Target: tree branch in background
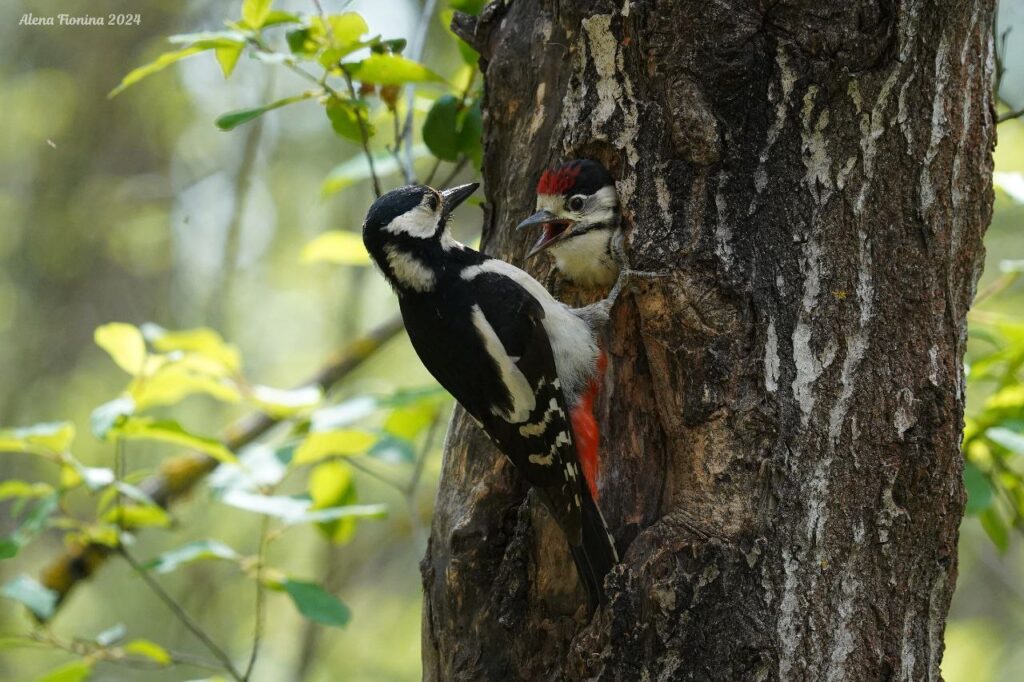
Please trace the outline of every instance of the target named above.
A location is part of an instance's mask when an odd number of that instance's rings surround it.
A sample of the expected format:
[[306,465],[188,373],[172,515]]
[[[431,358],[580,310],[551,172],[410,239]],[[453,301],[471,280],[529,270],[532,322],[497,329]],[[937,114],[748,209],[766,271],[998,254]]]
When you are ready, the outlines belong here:
[[[233,289],[239,254],[243,216],[253,177],[256,157],[263,138],[264,124],[264,117],[258,117],[249,128],[244,142],[242,157],[236,172],[232,212],[225,239],[219,275],[219,280],[211,290],[208,298],[207,317],[213,327],[223,330],[227,305],[229,305]],[[274,81],[273,72],[269,72],[264,85],[261,101],[269,101],[272,95]]]
[[230,658],[194,618],[187,613],[175,600],[124,547],[120,546],[117,551],[150,589],[168,608],[175,616],[196,638],[200,640],[213,656],[220,662],[224,669],[231,677],[239,682],[243,682],[244,678],[234,665]]
[[[141,482],[138,486],[159,505],[167,507],[189,493],[208,474],[218,466],[218,460],[199,453],[188,453],[165,460],[157,473]],[[114,551],[111,547],[99,543],[71,544],[56,559],[41,572],[40,583],[57,593],[59,606],[77,584],[91,577]],[[315,385],[327,392],[371,357],[403,329],[400,316],[395,316],[349,344],[303,386]],[[255,441],[281,421],[262,413],[252,413],[242,418],[227,428],[222,436],[223,443],[231,450],[235,451]]]
[[[356,117],[363,149],[365,155],[368,163],[373,185],[375,196],[379,198],[382,193],[379,179],[376,173],[373,157],[369,147],[369,133],[367,127],[367,122],[363,119],[363,110],[356,106]],[[348,71],[342,66],[342,70],[350,97],[353,102],[357,101],[357,97],[352,78]]]

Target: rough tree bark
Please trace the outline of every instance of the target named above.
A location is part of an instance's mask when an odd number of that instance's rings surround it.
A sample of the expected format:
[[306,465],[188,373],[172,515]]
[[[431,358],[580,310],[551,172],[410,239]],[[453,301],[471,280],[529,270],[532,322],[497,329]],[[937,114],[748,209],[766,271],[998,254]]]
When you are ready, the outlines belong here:
[[467,418],[456,416],[450,430],[430,546],[424,561],[423,678],[430,680],[939,680],[945,618],[956,578],[958,528],[964,505],[959,447],[964,399],[962,368],[967,312],[983,260],[982,236],[990,218],[993,126],[990,25],[993,2],[922,0],[625,0],[517,0],[490,4],[478,22],[457,19],[458,29],[479,47],[485,72],[485,241],[488,251],[520,264],[527,245],[510,228],[532,209],[534,183],[543,167],[560,159],[587,155],[604,161],[618,180],[634,267],[672,272],[672,277],[638,284],[616,310],[602,417],[602,506],[625,558],[609,578],[611,604],[588,620],[571,561],[551,520]]

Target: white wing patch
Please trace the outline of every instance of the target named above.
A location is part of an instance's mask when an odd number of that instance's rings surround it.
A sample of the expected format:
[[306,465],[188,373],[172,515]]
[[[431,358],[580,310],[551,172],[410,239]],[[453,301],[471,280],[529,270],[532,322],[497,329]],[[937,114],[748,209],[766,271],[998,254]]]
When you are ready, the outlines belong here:
[[552,465],[554,460],[554,455],[550,454],[545,455],[535,454],[528,455],[529,462],[539,465],[546,466]]
[[414,256],[394,245],[389,244],[384,246],[386,260],[397,281],[404,286],[417,291],[424,292],[431,291],[436,283],[436,277],[433,271]]
[[552,297],[540,283],[523,270],[498,259],[490,259],[481,264],[465,268],[460,275],[464,280],[469,281],[484,273],[492,273],[502,275],[511,279],[521,286],[542,305],[545,315],[543,322],[553,353],[558,377],[562,380],[560,384],[568,404],[573,404],[585,389],[587,384],[596,371],[598,352],[597,343],[588,324],[570,308]]
[[508,355],[497,334],[478,305],[473,305],[472,310],[472,321],[484,343],[485,349],[494,361],[511,398],[512,405],[510,410],[506,411],[496,407],[492,408],[493,413],[512,423],[520,423],[526,421],[536,406],[536,398],[527,378]]

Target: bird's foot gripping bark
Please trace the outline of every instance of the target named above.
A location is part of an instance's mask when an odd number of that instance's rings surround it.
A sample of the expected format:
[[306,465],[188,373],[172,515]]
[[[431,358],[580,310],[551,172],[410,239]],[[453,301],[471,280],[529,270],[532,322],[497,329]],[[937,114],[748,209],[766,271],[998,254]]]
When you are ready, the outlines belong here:
[[634,278],[651,279],[669,276],[672,273],[635,270],[631,268],[624,248],[625,234],[620,229],[612,238],[610,245],[611,254],[619,268],[619,273],[615,283],[606,300],[608,309],[612,308],[629,280]]

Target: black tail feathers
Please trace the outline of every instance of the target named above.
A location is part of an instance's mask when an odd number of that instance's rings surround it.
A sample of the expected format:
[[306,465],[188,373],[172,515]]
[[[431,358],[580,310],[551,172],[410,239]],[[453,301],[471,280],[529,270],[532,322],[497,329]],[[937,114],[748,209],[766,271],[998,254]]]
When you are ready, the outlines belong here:
[[604,577],[618,561],[618,554],[601,512],[584,485],[582,496],[582,523],[581,544],[569,547],[586,593],[589,609],[592,613],[600,604],[604,604],[607,600],[604,588]]

